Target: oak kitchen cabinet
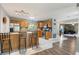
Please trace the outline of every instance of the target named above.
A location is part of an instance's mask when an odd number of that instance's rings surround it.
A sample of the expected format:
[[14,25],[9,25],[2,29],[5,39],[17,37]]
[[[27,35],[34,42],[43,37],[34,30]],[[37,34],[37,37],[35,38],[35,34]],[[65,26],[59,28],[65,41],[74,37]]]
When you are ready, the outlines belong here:
[[[11,43],[12,51],[15,50],[17,50],[19,46],[18,42],[19,44],[19,33],[10,33],[10,37]],[[3,46],[3,50],[6,51],[4,50],[8,51],[9,49],[9,42],[8,41],[4,41]]]
[[19,33],[12,33],[14,34],[10,34],[11,42],[13,51],[14,50],[15,50],[19,48]]
[[52,37],[52,33],[48,31],[47,31],[45,35],[46,40],[50,40],[48,39]]
[[[18,32],[16,33],[15,31],[14,33],[10,33],[11,45],[12,46],[12,51],[18,50],[19,49],[19,33]],[[26,44],[27,45],[27,48],[31,48],[32,47],[32,43],[35,46],[36,45],[37,46],[38,43],[38,37],[37,37],[37,41],[36,38],[34,37],[34,34],[32,36],[26,36],[27,37],[26,42],[28,42]],[[9,46],[7,41],[5,42],[3,48],[6,49],[8,51],[9,49],[8,48],[9,48]],[[24,40],[21,39],[21,43],[20,43],[20,46],[24,47],[25,45],[24,45]],[[32,40],[32,42],[31,41]],[[36,41],[35,40],[36,40]],[[35,43],[36,42],[36,43]]]

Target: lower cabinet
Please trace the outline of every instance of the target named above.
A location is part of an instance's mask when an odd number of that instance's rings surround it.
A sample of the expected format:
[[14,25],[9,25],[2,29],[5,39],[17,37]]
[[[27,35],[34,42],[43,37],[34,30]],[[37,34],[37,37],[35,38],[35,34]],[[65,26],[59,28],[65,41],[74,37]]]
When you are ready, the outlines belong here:
[[45,35],[46,40],[50,40],[48,39],[52,37],[52,33],[48,31],[47,31]]
[[19,48],[19,34],[12,34],[10,35],[11,37],[10,36],[11,40],[12,50],[15,50]]
[[[20,49],[19,48],[19,33],[17,34],[10,34],[10,38],[11,42],[12,51]],[[30,48],[34,46],[37,46],[38,42],[38,37],[36,38],[34,37],[34,33],[32,36],[28,36],[26,40],[26,45],[27,48]],[[7,50],[9,50],[9,44],[6,40],[6,42],[4,42],[3,48]],[[21,40],[20,44],[23,48],[25,46],[24,42],[25,42],[24,40]]]
[[[10,34],[10,39],[12,50],[12,51],[18,49],[19,45],[18,42],[19,44],[19,40],[18,37],[19,39],[19,34]],[[3,50],[5,51],[9,51],[9,41],[6,41],[6,39],[3,43]]]

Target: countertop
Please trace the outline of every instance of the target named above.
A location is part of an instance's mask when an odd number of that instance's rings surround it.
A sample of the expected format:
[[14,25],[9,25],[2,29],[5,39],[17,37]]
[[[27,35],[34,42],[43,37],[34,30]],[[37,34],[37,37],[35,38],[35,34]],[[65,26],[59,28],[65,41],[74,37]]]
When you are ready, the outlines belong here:
[[9,34],[19,34],[19,32],[12,32]]
[[[10,34],[19,34],[19,32],[10,32]],[[27,31],[27,34],[32,33],[31,31]]]

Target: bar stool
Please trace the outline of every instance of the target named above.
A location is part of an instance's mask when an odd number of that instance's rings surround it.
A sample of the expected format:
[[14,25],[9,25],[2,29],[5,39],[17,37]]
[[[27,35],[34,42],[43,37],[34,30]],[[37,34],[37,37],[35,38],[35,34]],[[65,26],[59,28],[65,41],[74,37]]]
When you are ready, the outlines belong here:
[[30,48],[32,44],[31,45],[31,40],[32,32],[27,32],[27,48]]
[[2,34],[0,32],[0,56],[1,54],[2,49],[1,46],[2,48],[1,44]]
[[10,33],[0,33],[0,37],[1,47],[1,54],[5,52],[3,51],[7,49],[4,49],[4,45],[6,44],[4,44],[7,40],[8,42],[9,49],[8,47],[9,51],[9,55],[12,50],[11,40],[10,37]]
[[37,33],[38,35],[37,31],[34,33],[35,37],[34,35],[35,39],[35,44],[37,49],[39,46],[39,41],[38,37]]
[[38,48],[38,44],[39,44],[38,40],[38,36],[36,31],[35,30],[32,34],[31,39],[31,43],[32,49],[34,47]]
[[[26,52],[27,47],[26,43],[27,33],[25,32],[21,32],[20,30],[19,35],[19,51],[20,53],[22,49],[25,49]],[[24,46],[21,45],[24,44]],[[22,41],[23,39],[23,43]],[[21,44],[21,42],[22,42],[22,43]]]

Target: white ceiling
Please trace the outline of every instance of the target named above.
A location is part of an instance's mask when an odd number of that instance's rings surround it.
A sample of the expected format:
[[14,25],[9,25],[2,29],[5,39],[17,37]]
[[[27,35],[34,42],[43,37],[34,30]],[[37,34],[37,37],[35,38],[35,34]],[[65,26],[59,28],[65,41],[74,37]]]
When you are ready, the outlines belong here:
[[[73,9],[74,6],[75,8],[76,4],[74,3],[15,3],[17,4],[13,3],[8,3],[6,4],[1,4],[2,6],[6,11],[10,17],[16,17],[23,18],[27,19],[28,17],[25,15],[24,17],[23,15],[19,16],[16,15],[15,10],[26,10],[24,11],[29,12],[30,15],[29,16],[35,17],[36,20],[40,20],[49,18],[56,17],[54,18],[62,17],[62,15],[68,15],[65,13],[67,13],[71,12],[70,14],[74,14],[72,12],[74,12],[77,10]],[[68,8],[69,8],[71,9],[67,9]],[[60,17],[60,15],[61,15],[61,16]],[[71,7],[72,7],[72,8],[71,8]]]
[[69,19],[71,20],[66,20],[61,22],[60,24],[72,24],[79,23],[79,19]]

